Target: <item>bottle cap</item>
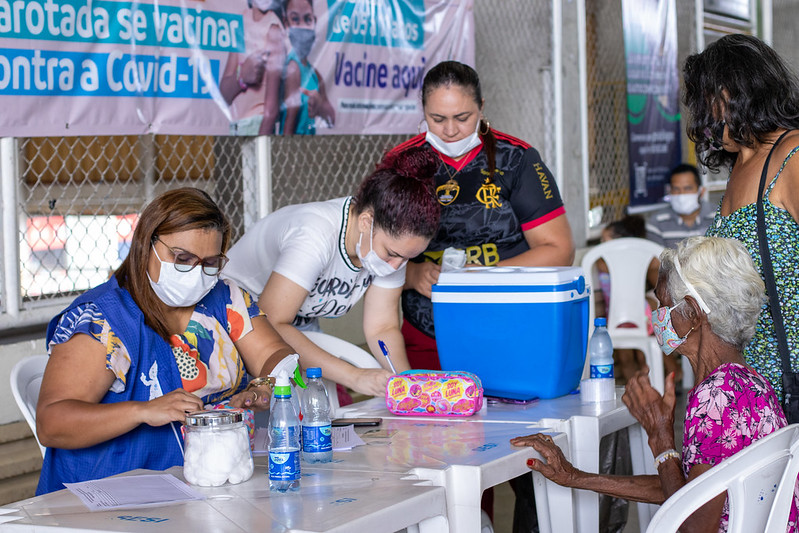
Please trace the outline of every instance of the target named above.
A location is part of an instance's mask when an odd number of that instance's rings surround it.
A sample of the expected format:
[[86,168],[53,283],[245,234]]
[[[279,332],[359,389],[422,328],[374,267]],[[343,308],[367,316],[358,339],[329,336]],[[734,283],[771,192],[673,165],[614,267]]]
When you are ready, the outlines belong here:
[[317,378],[318,378],[322,377],[322,373],[321,368],[315,367],[311,367],[306,370],[306,375],[308,379]]
[[594,323],[595,327],[603,327],[607,326],[607,319],[604,317],[596,317]]
[[281,385],[274,388],[274,393],[275,397],[291,397],[291,387],[288,385]]

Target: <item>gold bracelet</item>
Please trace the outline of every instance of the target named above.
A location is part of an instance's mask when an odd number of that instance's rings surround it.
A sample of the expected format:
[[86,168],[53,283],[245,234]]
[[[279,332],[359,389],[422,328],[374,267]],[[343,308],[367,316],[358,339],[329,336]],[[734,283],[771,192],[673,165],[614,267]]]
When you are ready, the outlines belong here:
[[657,456],[654,461],[654,465],[656,470],[660,467],[659,466],[669,459],[672,458],[681,459],[681,454],[674,449],[668,449]]
[[246,387],[243,392],[245,392],[257,387],[265,385],[269,386],[270,391],[274,389],[275,378],[271,377],[259,377],[250,381]]

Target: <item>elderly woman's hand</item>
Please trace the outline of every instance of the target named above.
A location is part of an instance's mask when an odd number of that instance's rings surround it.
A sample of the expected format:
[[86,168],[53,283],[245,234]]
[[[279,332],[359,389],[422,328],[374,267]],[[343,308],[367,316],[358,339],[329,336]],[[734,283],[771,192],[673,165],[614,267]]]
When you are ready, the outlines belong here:
[[565,457],[559,447],[553,443],[551,436],[543,434],[536,434],[512,439],[511,444],[515,446],[526,446],[534,448],[547,462],[531,458],[527,463],[529,468],[539,472],[548,479],[560,485],[569,487],[574,485],[575,479],[581,473]]
[[622,400],[647,433],[653,453],[659,453],[674,446],[674,411],[676,399],[674,380],[674,373],[670,373],[666,378],[664,396],[652,387],[648,377],[649,369],[645,367],[631,378],[628,382]]

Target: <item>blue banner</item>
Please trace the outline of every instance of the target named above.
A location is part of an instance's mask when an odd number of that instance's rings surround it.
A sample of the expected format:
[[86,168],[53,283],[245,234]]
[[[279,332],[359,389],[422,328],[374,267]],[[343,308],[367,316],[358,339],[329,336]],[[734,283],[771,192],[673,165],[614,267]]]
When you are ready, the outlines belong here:
[[622,0],[627,77],[627,106],[630,191],[630,205],[646,205],[662,201],[667,173],[681,161],[681,140],[677,54],[676,9],[675,0]]

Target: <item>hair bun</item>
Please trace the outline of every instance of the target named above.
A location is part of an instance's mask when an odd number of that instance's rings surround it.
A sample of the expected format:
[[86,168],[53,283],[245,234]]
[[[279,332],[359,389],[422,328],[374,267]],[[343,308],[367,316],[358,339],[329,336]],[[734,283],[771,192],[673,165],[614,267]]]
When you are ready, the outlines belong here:
[[397,174],[403,177],[415,179],[423,182],[427,182],[431,181],[437,170],[441,162],[437,155],[429,148],[422,146],[418,146],[399,151],[389,151],[378,164],[376,170],[392,170]]

